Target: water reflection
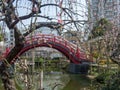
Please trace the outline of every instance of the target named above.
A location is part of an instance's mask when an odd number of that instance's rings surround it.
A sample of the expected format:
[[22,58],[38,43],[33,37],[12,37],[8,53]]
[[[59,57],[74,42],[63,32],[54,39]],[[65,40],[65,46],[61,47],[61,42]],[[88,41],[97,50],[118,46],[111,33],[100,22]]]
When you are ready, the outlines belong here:
[[[46,73],[45,71],[43,74],[43,81],[41,82],[40,74],[41,73],[34,74],[33,77],[33,84],[32,82],[28,83],[31,84],[32,88],[31,89],[25,88],[29,86],[25,85],[22,85],[26,83],[22,81],[22,78],[20,82],[20,79],[22,77],[18,77],[19,79],[17,79],[17,81],[22,88],[22,90],[39,90],[41,85],[41,84],[42,83],[44,90],[94,90],[90,87],[92,87],[91,81],[90,77],[89,79],[86,75],[74,74],[72,74],[64,73],[60,71],[53,71],[49,72]],[[32,81],[32,77],[33,76],[29,75],[28,81]],[[19,74],[19,76],[21,75],[23,74]]]
[[60,72],[52,72],[51,74],[45,75],[44,80],[44,89],[47,90],[62,90],[62,88],[66,86],[66,85],[69,81],[69,78],[68,74],[64,74]]
[[69,83],[61,90],[89,90],[91,82],[91,81],[86,75],[82,75],[76,74],[78,75],[74,74],[69,74],[70,78],[70,79]]
[[20,66],[18,69],[17,67],[16,65],[16,82],[21,89],[18,90],[42,90],[40,89],[49,90],[93,90],[92,86],[92,82],[90,78],[89,79],[86,75],[74,74],[70,74],[65,72],[65,71],[58,67],[57,69],[57,67],[49,66],[39,67],[35,67],[35,68],[33,71],[31,66],[28,66],[27,69],[23,70],[20,69]]

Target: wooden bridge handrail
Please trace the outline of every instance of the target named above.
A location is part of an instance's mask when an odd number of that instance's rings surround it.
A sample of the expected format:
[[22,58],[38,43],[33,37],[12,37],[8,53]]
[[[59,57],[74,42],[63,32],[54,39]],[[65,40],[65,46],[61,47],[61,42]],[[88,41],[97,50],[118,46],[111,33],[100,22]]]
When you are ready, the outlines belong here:
[[40,40],[44,42],[49,42],[50,41],[56,43],[58,43],[62,45],[66,48],[69,48],[70,51],[77,54],[77,55],[81,57],[85,57],[86,56],[82,55],[82,52],[81,52],[79,47],[76,45],[70,42],[64,38],[63,38],[59,36],[55,36],[52,34],[38,34],[32,37],[28,36],[30,37],[26,37],[26,43],[31,43],[35,41],[39,41]]

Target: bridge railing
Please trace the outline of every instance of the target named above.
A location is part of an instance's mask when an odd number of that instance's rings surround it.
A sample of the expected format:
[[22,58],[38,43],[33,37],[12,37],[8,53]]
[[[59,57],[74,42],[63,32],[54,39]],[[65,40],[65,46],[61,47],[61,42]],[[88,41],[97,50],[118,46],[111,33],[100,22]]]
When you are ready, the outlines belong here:
[[45,34],[47,35],[43,34],[39,34],[41,35],[37,35],[32,37],[27,37],[26,39],[26,43],[30,43],[29,44],[33,42],[38,40],[42,41],[43,39],[44,43],[46,41],[50,41],[61,44],[66,47],[68,48],[72,48],[70,49],[74,51],[77,49],[77,46],[63,38],[62,38],[59,36],[55,36],[51,34],[49,35]]
[[78,49],[77,45],[75,45],[64,38],[63,38],[59,36],[55,36],[52,34],[36,34],[38,35],[30,36],[26,37],[26,44],[31,44],[36,41],[39,43],[44,43],[51,42],[60,44],[66,48],[68,48],[70,51],[71,52],[75,54],[78,58],[86,58],[86,57],[85,53],[81,52],[79,48]]

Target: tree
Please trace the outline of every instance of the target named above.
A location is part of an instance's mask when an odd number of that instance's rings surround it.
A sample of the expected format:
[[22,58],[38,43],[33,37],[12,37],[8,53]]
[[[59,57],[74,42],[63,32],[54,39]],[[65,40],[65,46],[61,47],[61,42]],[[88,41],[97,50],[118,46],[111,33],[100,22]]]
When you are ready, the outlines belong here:
[[107,70],[109,70],[110,65],[109,65],[111,60],[114,61],[114,60],[110,58],[111,56],[111,52],[113,52],[113,50],[112,50],[114,47],[113,48],[115,41],[116,43],[115,39],[116,37],[114,28],[114,24],[104,18],[103,18],[98,21],[96,23],[88,38],[88,42],[90,42],[91,51],[92,55],[95,59],[98,64],[100,64],[98,63],[102,61],[100,60],[103,60],[107,63],[105,63],[107,66]]
[[[93,52],[93,57],[97,58],[101,58],[103,54],[105,51],[105,44],[103,43],[107,43],[105,41],[104,35],[105,37],[106,33],[110,31],[111,29],[112,31],[112,25],[109,21],[104,18],[101,19],[95,23],[94,27],[93,28],[88,37],[89,43],[90,41],[92,45],[91,46],[92,50],[93,48],[92,52],[93,50],[92,54]],[[102,53],[101,51],[104,49],[104,50]]]
[[104,34],[105,36],[105,33],[112,29],[112,25],[109,21],[104,18],[101,19],[97,22],[96,23],[94,27],[93,28],[93,29],[90,34],[88,38],[89,40],[92,39],[103,36]]
[[[73,3],[72,1],[68,1],[68,3],[67,5],[63,5],[63,0],[58,1],[54,0],[53,0],[54,2],[55,3],[51,3],[47,0],[46,2],[38,2],[39,0],[2,0],[0,1],[1,9],[0,13],[2,14],[2,18],[0,20],[1,22],[5,22],[9,30],[14,30],[15,45],[10,51],[6,57],[1,58],[2,62],[2,64],[0,67],[0,72],[4,86],[5,90],[16,90],[15,84],[13,79],[14,75],[14,71],[11,66],[12,63],[14,63],[15,59],[19,57],[15,57],[20,51],[24,46],[25,37],[32,33],[35,30],[39,28],[44,26],[58,30],[58,28],[62,28],[67,29],[67,30],[71,28],[76,28],[74,29],[80,31],[81,25],[86,21],[84,20],[80,20],[76,17],[81,17],[81,15],[80,14],[75,12],[71,3]],[[60,10],[57,13],[57,18],[51,17],[50,18],[50,14],[51,13],[47,14],[49,12],[51,12],[53,15],[52,11],[49,11],[49,7],[56,8],[56,11]],[[53,21],[57,22],[57,26],[56,24],[44,23],[39,24],[40,21],[41,23],[44,18],[44,21],[55,22]],[[24,31],[24,33],[19,32],[21,31],[19,25],[23,25],[25,33]],[[26,26],[24,22],[25,21],[26,21],[29,20],[29,24],[27,21],[26,23],[30,25]],[[23,11],[19,10],[20,7],[24,8]],[[62,19],[63,16],[66,16],[67,18]],[[48,11],[47,12],[47,13],[43,13],[44,11]],[[28,9],[25,12],[24,10],[24,9]],[[27,11],[29,12],[26,12],[28,13],[22,14]],[[76,4],[79,2],[73,2]],[[23,5],[25,6],[20,6]],[[82,24],[80,23],[83,22]],[[60,32],[62,33],[61,30]],[[47,6],[47,10],[46,8]],[[38,21],[39,19],[39,23]],[[22,13],[19,13],[20,12]],[[58,18],[60,19],[57,19]]]

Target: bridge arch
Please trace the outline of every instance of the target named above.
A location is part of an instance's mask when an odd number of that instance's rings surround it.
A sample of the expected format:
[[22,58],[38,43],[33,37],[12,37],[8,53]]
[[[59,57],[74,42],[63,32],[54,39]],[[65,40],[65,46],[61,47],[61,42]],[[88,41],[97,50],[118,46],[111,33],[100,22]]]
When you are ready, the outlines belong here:
[[48,47],[53,48],[59,51],[63,54],[73,63],[78,64],[82,62],[83,61],[88,61],[88,60],[85,53],[81,52],[79,48],[75,45],[72,43],[71,43],[63,38],[59,36],[50,35],[46,34],[40,34],[30,37],[26,37],[24,47],[18,54],[15,58],[16,58],[25,52],[33,48],[40,47]]

